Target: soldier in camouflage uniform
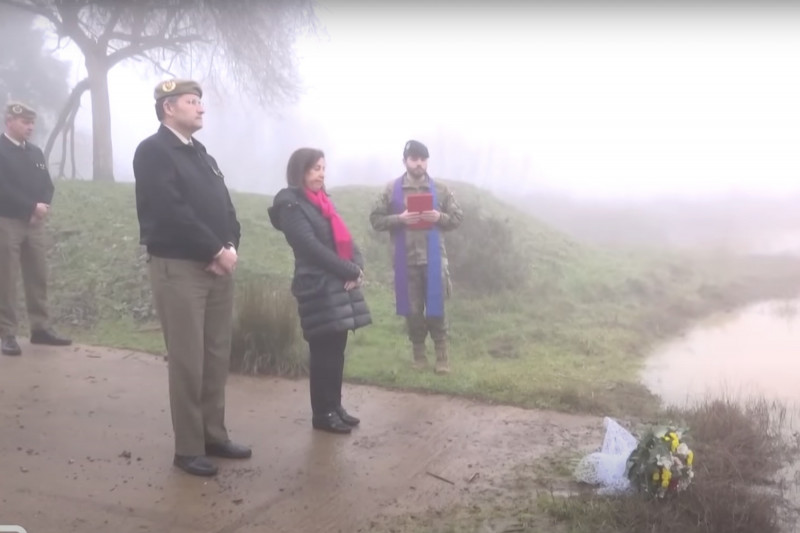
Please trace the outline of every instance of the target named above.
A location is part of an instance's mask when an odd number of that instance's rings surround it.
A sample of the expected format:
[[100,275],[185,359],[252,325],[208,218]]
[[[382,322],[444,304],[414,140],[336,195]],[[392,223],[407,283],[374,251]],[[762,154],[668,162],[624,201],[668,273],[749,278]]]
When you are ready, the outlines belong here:
[[[389,182],[377,201],[370,215],[370,223],[375,230],[390,232],[394,246],[395,288],[398,314],[406,317],[409,338],[413,348],[413,366],[420,369],[427,367],[426,338],[429,332],[433,341],[436,355],[435,372],[448,374],[448,326],[444,311],[444,299],[450,296],[451,286],[444,239],[439,233],[457,228],[463,220],[463,213],[454,196],[445,184],[431,179],[427,172],[428,149],[422,143],[413,140],[406,143],[403,154],[406,171],[403,176]],[[432,193],[434,198],[433,210],[420,213],[409,212],[406,206],[407,195],[415,193]],[[430,229],[413,229],[421,220],[433,225]]]

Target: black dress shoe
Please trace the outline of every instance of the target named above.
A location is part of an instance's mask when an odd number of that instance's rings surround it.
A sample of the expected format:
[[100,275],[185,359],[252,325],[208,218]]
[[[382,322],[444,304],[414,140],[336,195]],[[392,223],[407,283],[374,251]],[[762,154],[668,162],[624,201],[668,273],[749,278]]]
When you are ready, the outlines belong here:
[[333,433],[342,434],[351,433],[351,427],[345,424],[339,416],[336,411],[332,411],[323,415],[314,415],[312,418],[312,425],[314,429],[326,431]]
[[22,351],[14,336],[7,336],[3,337],[0,343],[0,348],[3,355],[14,356],[21,355]]
[[214,476],[217,472],[217,467],[204,456],[185,456],[175,455],[174,460],[174,465],[180,468],[190,474],[198,476]]
[[243,459],[251,457],[252,453],[251,449],[241,445],[228,441],[227,443],[221,444],[207,444],[205,448],[207,455],[233,459]]
[[336,412],[341,420],[346,424],[350,426],[356,426],[360,423],[360,419],[351,415],[341,406],[336,408]]
[[39,344],[55,346],[67,346],[73,344],[70,339],[60,337],[50,330],[38,330],[32,331],[30,340],[31,344]]

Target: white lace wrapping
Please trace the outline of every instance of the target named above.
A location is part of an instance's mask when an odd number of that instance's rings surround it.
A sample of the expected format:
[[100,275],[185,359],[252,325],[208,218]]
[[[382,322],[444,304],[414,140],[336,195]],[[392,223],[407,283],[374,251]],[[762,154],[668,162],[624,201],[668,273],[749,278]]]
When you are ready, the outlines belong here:
[[637,440],[633,435],[611,418],[604,417],[605,436],[600,451],[591,453],[583,457],[575,468],[574,475],[578,481],[593,485],[600,485],[600,493],[618,493],[630,490],[631,486],[626,474],[626,463],[629,456],[638,444]]

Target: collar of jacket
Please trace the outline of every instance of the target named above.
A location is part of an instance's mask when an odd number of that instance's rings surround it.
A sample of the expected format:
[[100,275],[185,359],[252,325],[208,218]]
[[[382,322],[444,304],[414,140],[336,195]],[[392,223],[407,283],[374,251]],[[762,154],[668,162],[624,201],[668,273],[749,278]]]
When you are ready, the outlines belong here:
[[[190,147],[183,142],[167,127],[162,124],[159,128],[157,133],[159,137],[172,147],[183,148]],[[192,145],[205,153],[206,149],[202,143],[192,136],[191,136]]]
[[0,140],[9,145],[18,148],[22,149],[26,149],[28,144],[26,141],[18,142],[12,139],[5,133],[0,133]]
[[426,171],[424,178],[419,181],[412,181],[412,178],[408,175],[408,171],[401,176],[402,182],[402,187],[405,188],[415,189],[420,188],[426,188],[430,189],[432,179]]
[[[304,201],[310,205],[314,206],[313,205],[306,195],[304,187],[297,187],[291,186],[293,187],[287,187],[287,189],[293,192],[298,199]],[[326,190],[324,190],[324,194],[330,198],[331,194]]]

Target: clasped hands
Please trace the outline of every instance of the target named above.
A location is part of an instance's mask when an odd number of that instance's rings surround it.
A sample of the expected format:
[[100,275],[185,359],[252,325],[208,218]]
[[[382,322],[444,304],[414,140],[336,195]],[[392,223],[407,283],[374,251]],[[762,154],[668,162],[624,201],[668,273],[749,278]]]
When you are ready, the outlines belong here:
[[364,275],[363,270],[360,270],[359,277],[355,280],[346,281],[344,287],[346,291],[349,291],[356,288],[360,287],[363,283]]
[[31,225],[38,225],[39,223],[43,222],[49,212],[50,206],[49,204],[41,203],[37,203],[31,215],[30,221],[29,221]]
[[398,216],[402,223],[406,225],[412,225],[421,221],[435,223],[439,221],[441,217],[441,213],[437,210],[432,210],[420,212],[409,212],[407,209]]
[[228,247],[224,247],[207,266],[205,270],[216,275],[221,276],[231,274],[235,271],[236,265],[238,261],[238,256],[236,250],[233,246]]

